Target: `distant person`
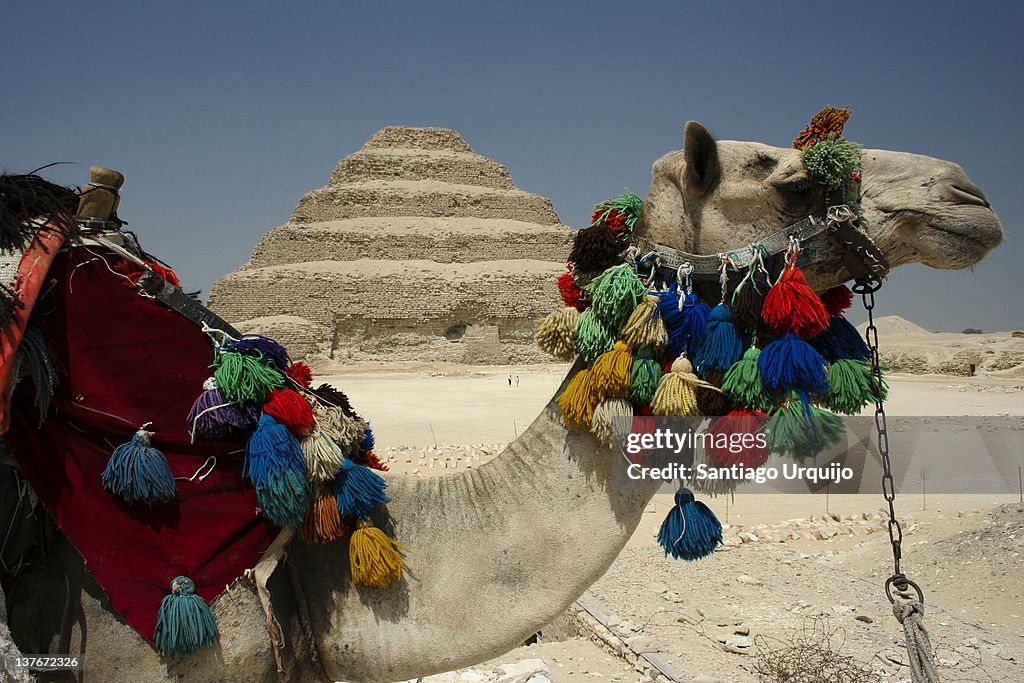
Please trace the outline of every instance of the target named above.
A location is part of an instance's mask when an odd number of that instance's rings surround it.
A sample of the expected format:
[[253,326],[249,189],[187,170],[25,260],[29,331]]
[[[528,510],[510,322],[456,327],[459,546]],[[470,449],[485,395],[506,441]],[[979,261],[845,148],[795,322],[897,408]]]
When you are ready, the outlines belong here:
[[520,379],[518,375],[516,375],[515,378],[515,386],[518,387],[520,382]]
[[508,378],[508,384],[511,388],[513,379],[511,373]]

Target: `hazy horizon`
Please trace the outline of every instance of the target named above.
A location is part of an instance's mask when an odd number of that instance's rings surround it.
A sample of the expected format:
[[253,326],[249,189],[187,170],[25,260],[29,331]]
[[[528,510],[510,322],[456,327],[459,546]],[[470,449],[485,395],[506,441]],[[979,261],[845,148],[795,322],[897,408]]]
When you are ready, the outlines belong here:
[[325,185],[336,163],[386,125],[438,126],[457,130],[476,152],[507,166],[517,187],[550,198],[563,223],[579,228],[588,222],[593,204],[626,188],[645,195],[654,159],[681,146],[684,121],[701,120],[721,139],[755,140],[784,147],[822,105],[852,105],[847,137],[870,148],[906,150],[954,161],[984,190],[1006,229],[1005,243],[980,264],[965,271],[937,271],[917,265],[896,269],[879,296],[878,315],[898,315],[931,330],[1024,329],[1018,266],[1024,256],[1019,227],[1024,211],[1019,189],[1018,114],[1024,108],[1021,87],[1008,75],[1024,54],[1017,32],[1024,10],[1017,5],[975,7],[967,14],[959,3],[863,3],[834,9],[811,3],[748,4],[733,6],[625,6],[602,1],[577,9],[529,1],[506,6],[463,2],[424,4],[388,2],[342,7],[319,2],[287,6],[257,2],[238,10],[226,5],[125,3],[97,12],[85,6],[41,3],[5,6],[0,16],[10,30],[3,47],[8,104],[0,113],[0,168],[22,173],[54,161],[76,162],[44,172],[53,181],[76,186],[86,181],[90,164],[114,167],[127,175],[120,212],[146,248],[175,267],[187,288],[208,291],[215,280],[247,262],[260,236],[287,221],[303,193]]

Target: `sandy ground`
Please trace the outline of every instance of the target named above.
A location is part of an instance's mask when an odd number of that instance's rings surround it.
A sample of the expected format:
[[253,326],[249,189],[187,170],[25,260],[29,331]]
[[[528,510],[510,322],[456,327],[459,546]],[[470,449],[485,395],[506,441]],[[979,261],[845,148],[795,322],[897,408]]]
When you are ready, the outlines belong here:
[[[910,680],[899,632],[881,588],[893,562],[883,519],[873,515],[885,504],[879,495],[739,494],[710,502],[726,528],[727,546],[699,563],[667,561],[653,539],[672,501],[668,495],[657,495],[636,532],[609,571],[582,598],[612,615],[612,634],[637,652],[659,652],[684,681],[755,681],[759,656],[786,646],[797,633],[817,627],[833,633],[830,643],[885,680]],[[1015,495],[913,494],[896,499],[905,528],[904,568],[926,590],[927,622],[943,663],[945,680],[1024,681],[1024,507]],[[328,378],[348,394],[358,412],[371,418],[380,451],[391,454],[394,474],[443,475],[445,468],[430,470],[422,463],[462,454],[454,468],[477,466],[524,430],[557,389],[566,367],[437,367],[407,371],[356,371]],[[590,641],[542,632],[541,642],[477,667],[425,680],[535,681],[648,680],[639,670]],[[1024,415],[1024,382],[1006,378],[895,375],[890,380],[889,415]],[[489,445],[482,458],[465,457],[479,444]]]

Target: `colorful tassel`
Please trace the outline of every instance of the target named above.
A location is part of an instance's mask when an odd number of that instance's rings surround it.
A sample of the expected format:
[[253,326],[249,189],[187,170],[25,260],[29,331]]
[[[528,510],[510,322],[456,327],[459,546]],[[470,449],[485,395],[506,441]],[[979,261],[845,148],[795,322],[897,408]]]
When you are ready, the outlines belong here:
[[303,537],[307,543],[326,544],[342,538],[346,532],[347,528],[339,512],[336,500],[329,487],[320,485],[318,493],[314,499],[310,509],[305,518],[302,529]]
[[218,630],[213,615],[204,600],[195,593],[195,586],[192,580],[183,576],[178,576],[170,584],[171,593],[162,600],[159,610],[154,635],[154,643],[161,654],[173,658],[179,658],[193,654],[203,647],[216,644],[218,637]]
[[634,404],[640,406],[649,405],[655,393],[663,375],[662,367],[653,358],[653,352],[649,349],[640,349],[634,359],[631,367],[629,397]]
[[250,402],[262,405],[269,391],[285,386],[285,376],[269,364],[256,357],[242,353],[224,352],[216,355],[214,376],[221,391],[228,400],[240,404]]
[[592,422],[594,408],[599,402],[590,369],[585,368],[576,373],[556,399],[562,413],[562,424],[568,427],[578,427],[584,429],[589,429]]
[[658,312],[658,297],[647,294],[630,316],[623,329],[623,338],[630,348],[635,349],[646,347],[654,349],[662,348],[667,344],[668,338],[666,327]]
[[643,206],[643,199],[631,192],[626,192],[616,198],[602,202],[596,206],[591,223],[593,225],[601,224],[606,226],[615,233],[628,235],[632,233],[641,215]]
[[721,525],[711,510],[703,503],[695,500],[693,493],[682,487],[675,495],[675,505],[668,514],[659,531],[658,542],[664,549],[667,557],[670,553],[674,559],[696,560],[708,556],[723,542]]
[[[714,382],[706,380],[709,386],[702,386],[697,388],[697,402],[699,414],[707,416],[720,416],[729,412],[732,408],[732,404],[727,395],[716,386]],[[711,380],[711,374],[707,378]]]
[[344,453],[356,450],[359,442],[363,436],[365,425],[362,421],[345,414],[341,408],[333,406],[317,405],[315,413],[320,430],[336,442]]
[[259,417],[259,409],[251,404],[240,406],[228,400],[219,389],[215,378],[211,377],[204,381],[203,390],[191,409],[186,419],[192,439],[215,440],[225,437],[232,429],[247,430],[254,428]]
[[582,291],[577,284],[573,275],[570,271],[559,276],[557,283],[558,289],[562,300],[566,307],[571,307],[580,312],[584,311],[589,305],[589,301],[586,300]]
[[743,355],[743,343],[733,324],[731,310],[724,304],[720,304],[711,310],[705,329],[705,335],[698,348],[694,361],[698,375],[705,376],[710,371],[726,372]]
[[592,421],[591,431],[603,445],[610,446],[616,438],[622,438],[632,429],[632,419],[634,414],[633,407],[628,401],[622,398],[610,398],[603,401],[595,408]]
[[791,456],[799,460],[816,456],[825,449],[838,442],[844,433],[843,421],[838,416],[808,404],[792,392],[785,400],[771,411],[769,420],[764,426],[767,446],[772,453]]
[[314,429],[310,434],[300,440],[300,446],[305,458],[308,476],[311,481],[328,481],[334,478],[340,469],[344,461],[344,456],[340,448],[332,438],[319,429]]
[[411,552],[367,521],[361,521],[351,537],[349,547],[350,570],[354,582],[361,585],[384,588],[392,582],[402,580],[403,560],[398,551]]
[[389,472],[389,466],[388,466],[382,462],[375,452],[371,451],[357,458],[357,463],[375,470],[385,472]]
[[699,299],[695,293],[691,292],[685,295],[682,302],[681,334],[685,340],[685,352],[687,356],[694,357],[705,335],[706,327],[711,311],[710,307]]
[[734,324],[740,329],[745,331],[750,335],[760,321],[765,298],[768,288],[767,284],[757,280],[755,276],[750,275],[739,283],[731,298],[731,305]]
[[585,289],[591,301],[591,309],[603,323],[611,329],[616,331],[620,329],[643,298],[647,290],[630,264],[622,264],[611,268],[593,279]]
[[823,305],[830,316],[841,316],[843,312],[851,307],[854,299],[854,293],[844,284],[829,289],[822,293],[820,297]]
[[368,422],[365,425],[359,447],[359,453],[364,454],[369,453],[375,446],[375,436]]
[[668,354],[672,357],[676,357],[685,353],[687,340],[686,335],[687,330],[684,326],[684,317],[682,311],[682,305],[679,298],[677,285],[673,284],[665,291],[655,293],[658,312],[666,329],[667,337],[666,345]]
[[762,319],[773,329],[781,334],[793,332],[804,339],[813,338],[828,328],[829,316],[817,294],[808,286],[801,270],[790,264],[784,270],[779,280],[767,293],[762,310]]
[[290,379],[300,386],[307,389],[311,388],[313,377],[313,372],[309,365],[302,361],[298,361],[289,366],[285,374]]
[[264,413],[273,417],[276,421],[285,426],[298,438],[306,436],[314,430],[317,425],[312,408],[307,400],[299,393],[291,389],[276,389],[270,393],[263,407]]
[[345,415],[352,417],[357,417],[346,395],[341,391],[326,383],[323,383],[311,392],[324,403],[328,405],[340,408]]
[[176,496],[175,480],[170,471],[167,459],[161,451],[151,445],[150,437],[154,434],[143,427],[136,432],[130,442],[121,445],[114,450],[101,477],[103,487],[129,504],[140,500],[149,503],[158,501],[167,502]]
[[287,371],[291,362],[288,352],[284,347],[274,340],[259,334],[243,334],[239,340],[227,346],[225,350],[229,352],[240,353],[271,361],[281,373]]
[[809,342],[829,361],[843,358],[868,362],[871,358],[871,353],[864,338],[848,320],[841,316],[832,316],[827,330],[813,339]]
[[243,467],[243,476],[248,477],[256,488],[257,500],[266,518],[279,527],[297,527],[301,525],[309,503],[309,487],[307,483],[305,457],[298,441],[290,430],[276,421],[272,416],[265,414],[248,440]]
[[584,361],[590,363],[600,355],[614,348],[615,337],[611,330],[597,316],[592,306],[581,314],[577,334],[577,348]]
[[701,477],[693,477],[687,482],[694,492],[707,496],[714,497],[734,494],[739,485],[744,480],[735,478],[727,471],[717,465],[708,458],[706,449],[698,442],[693,449],[693,465],[695,473],[702,464],[705,472],[714,472],[720,475],[716,477],[712,475]]
[[572,361],[577,355],[576,342],[576,334],[580,319],[579,311],[575,308],[567,306],[546,316],[538,321],[535,331],[535,340],[541,350],[561,360]]
[[764,411],[774,402],[771,394],[762,381],[758,363],[760,352],[756,347],[752,347],[745,351],[742,358],[729,369],[724,378],[722,388],[735,404],[757,410]]
[[594,389],[600,399],[611,397],[625,397],[629,395],[630,383],[630,374],[632,363],[632,357],[625,342],[618,340],[612,350],[599,356],[594,362],[591,371],[591,375]]
[[651,405],[652,410],[655,415],[669,416],[690,416],[699,415],[699,407],[697,399],[697,389],[701,387],[718,391],[715,387],[700,379],[694,374],[691,363],[684,357],[680,357],[673,362],[669,371],[664,375],[652,400]]
[[883,378],[880,382],[872,376],[871,366],[861,361],[845,359],[839,359],[832,363],[828,371],[829,391],[826,404],[830,410],[849,415],[857,415],[866,405],[884,401],[888,395],[888,386]]
[[622,254],[625,249],[625,244],[614,232],[601,224],[577,231],[574,238],[574,243],[569,256],[569,260],[573,265],[575,270],[587,272],[601,272],[613,266],[622,262]]
[[[739,409],[713,420],[706,431],[707,438],[704,442],[704,448],[707,459],[718,467],[727,467],[755,468],[762,467],[768,460],[771,454],[770,449],[757,446],[756,436],[760,431],[766,420],[766,413],[745,409]],[[745,439],[750,445],[746,447],[738,447],[736,441],[732,440],[731,435],[751,435],[751,439]]]
[[828,383],[826,373],[826,363],[819,353],[812,347],[793,333],[789,333],[783,339],[772,342],[759,354],[758,367],[763,383],[770,389],[784,391],[793,389],[805,391],[810,394],[825,395],[828,391]]
[[333,481],[332,488],[340,514],[344,517],[354,517],[360,520],[367,519],[374,508],[381,504],[388,503],[390,499],[384,492],[387,486],[386,481],[370,468],[357,464],[350,459],[345,459],[341,468]]

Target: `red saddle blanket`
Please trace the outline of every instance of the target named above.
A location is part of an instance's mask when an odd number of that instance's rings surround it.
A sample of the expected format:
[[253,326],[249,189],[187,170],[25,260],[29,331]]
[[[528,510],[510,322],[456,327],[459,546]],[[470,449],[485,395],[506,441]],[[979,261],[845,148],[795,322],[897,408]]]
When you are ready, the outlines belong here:
[[[209,340],[193,323],[126,285],[126,278],[110,270],[120,258],[99,249],[75,248],[56,255],[31,317],[43,330],[61,378],[49,416],[40,429],[29,381],[21,383],[12,400],[10,429],[4,437],[40,499],[82,557],[114,607],[143,637],[152,642],[158,609],[172,579],[182,574],[194,580],[197,593],[209,602],[260,558],[279,530],[258,515],[254,491],[241,480],[244,440],[191,443],[185,419],[209,374],[213,354]],[[178,492],[171,502],[128,505],[102,488],[101,475],[114,448],[127,442],[144,423],[151,423],[152,443],[166,455]],[[193,477],[213,456],[217,462],[206,478]]]

